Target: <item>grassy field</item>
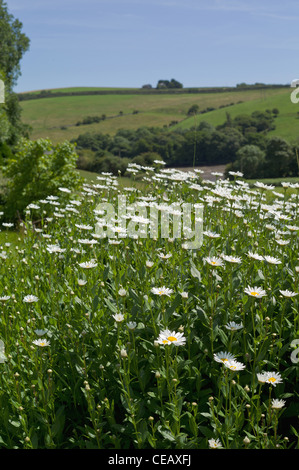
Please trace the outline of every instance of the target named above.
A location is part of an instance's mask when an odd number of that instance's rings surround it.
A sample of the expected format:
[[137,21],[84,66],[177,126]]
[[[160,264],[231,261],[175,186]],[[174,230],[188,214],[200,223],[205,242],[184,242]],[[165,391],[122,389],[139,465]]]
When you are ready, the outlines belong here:
[[283,89],[272,94],[268,93],[258,99],[248,100],[228,108],[218,109],[202,115],[197,115],[195,121],[194,118],[189,118],[178,124],[173,128],[188,128],[194,125],[194,121],[198,125],[201,121],[205,121],[215,126],[222,124],[226,119],[226,113],[229,112],[232,118],[240,114],[250,114],[255,111],[264,111],[268,109],[278,108],[279,114],[275,121],[276,129],[270,132],[269,131],[269,136],[274,135],[280,136],[290,141],[297,141],[299,137],[299,107],[292,103],[290,99],[290,91],[287,89]]
[[[18,240],[2,226],[0,276],[1,291],[0,340],[0,449],[87,449],[126,450],[145,449],[152,452],[183,449],[187,454],[192,449],[299,449],[298,412],[298,350],[299,327],[298,304],[298,208],[294,195],[284,202],[275,199],[271,205],[265,204],[264,193],[230,182],[202,182],[200,177],[172,170],[166,177],[163,171],[155,173],[150,181],[149,193],[120,190],[110,176],[102,175],[102,184],[73,191],[55,201],[49,196],[28,209],[24,223],[22,246],[17,247]],[[192,205],[192,214],[182,219],[182,227],[177,232],[177,213],[185,210],[185,204]],[[120,210],[118,195],[127,198],[125,214]],[[158,227],[157,233],[150,233],[147,217]],[[106,202],[116,211],[105,216]],[[6,244],[8,240],[15,242],[14,252]],[[203,208],[203,213],[193,201],[199,201]],[[140,217],[135,217],[134,210],[141,211]],[[157,208],[162,217],[154,218]]]
[[[144,126],[168,126],[176,120],[179,124],[172,126],[189,127],[195,124],[194,118],[186,119],[188,110],[193,104],[197,104],[200,110],[206,110],[209,106],[217,109],[197,116],[196,123],[204,120],[215,125],[223,123],[226,117],[226,112],[230,113],[232,117],[240,113],[250,113],[256,110],[272,109],[276,107],[281,111],[276,121],[277,128],[273,133],[293,140],[297,138],[298,125],[297,112],[299,108],[290,102],[290,91],[286,88],[254,90],[212,93],[186,93],[155,95],[150,95],[127,94],[123,95],[113,94],[113,90],[107,95],[75,96],[60,97],[31,100],[21,102],[23,121],[33,127],[31,138],[35,139],[40,137],[49,138],[55,143],[76,138],[79,134],[87,132],[100,132],[113,134],[120,129],[134,129]],[[98,123],[76,127],[77,122],[88,116],[101,116],[106,114],[106,119]],[[79,91],[80,88],[67,90]],[[219,109],[222,105],[226,107]]]

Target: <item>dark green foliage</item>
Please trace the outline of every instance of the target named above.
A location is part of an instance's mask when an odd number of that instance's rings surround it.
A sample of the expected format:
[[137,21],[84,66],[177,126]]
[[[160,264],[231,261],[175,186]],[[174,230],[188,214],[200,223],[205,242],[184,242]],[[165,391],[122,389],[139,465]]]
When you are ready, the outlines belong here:
[[[144,162],[140,165],[150,165],[144,161],[144,155],[154,154],[160,158],[169,166],[217,165],[222,164],[231,165],[227,168],[242,171],[246,178],[297,176],[298,170],[296,155],[296,148],[284,140],[277,137],[268,138],[268,132],[274,128],[274,120],[277,113],[275,109],[262,112],[254,112],[250,115],[239,115],[233,118],[226,112],[226,122],[216,128],[207,122],[202,122],[197,126],[187,129],[178,129],[147,127],[142,127],[136,130],[121,129],[113,136],[105,135],[101,133],[94,134],[88,133],[82,134],[75,140],[79,154],[78,167],[92,171],[103,167],[101,160],[105,156],[105,168],[108,160],[112,156],[135,162]],[[88,164],[84,163],[83,154],[88,150],[94,152],[93,158],[89,153]],[[196,111],[194,105],[189,110]],[[119,169],[123,172],[123,163]]]
[[157,89],[163,88],[174,89],[178,89],[183,88],[183,85],[181,83],[174,79],[169,80],[159,80],[157,84]]
[[[0,0],[0,43],[1,47],[0,60],[0,77],[3,81],[5,85],[5,103],[0,105],[1,116],[0,129],[0,141],[4,140],[13,147],[20,136],[26,136],[28,128],[21,123],[21,109],[19,103],[18,96],[13,92],[13,88],[16,84],[17,80],[21,73],[20,68],[20,63],[23,56],[29,48],[29,39],[22,31],[22,24],[19,20],[14,18],[8,11],[6,3]],[[3,119],[7,121],[8,127],[5,124],[3,128]]]
[[195,104],[191,106],[188,111],[187,114],[189,116],[193,115],[198,113],[199,109],[199,106],[196,104]]
[[21,139],[16,149],[16,154],[7,160],[3,169],[4,176],[7,180],[4,197],[5,215],[9,220],[14,220],[17,216],[21,217],[29,204],[52,195],[59,193],[59,188],[79,187],[81,179],[76,171],[76,166],[77,156],[74,150],[74,146],[67,141],[54,146],[49,140],[41,139],[34,141],[26,139]]

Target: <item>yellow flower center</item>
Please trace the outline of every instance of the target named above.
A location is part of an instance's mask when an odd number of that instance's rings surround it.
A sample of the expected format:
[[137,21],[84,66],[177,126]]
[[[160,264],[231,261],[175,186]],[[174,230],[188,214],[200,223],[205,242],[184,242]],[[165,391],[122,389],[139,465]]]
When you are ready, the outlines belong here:
[[253,291],[252,290],[251,295],[255,296],[258,295],[258,292]]
[[269,380],[269,382],[273,382],[273,383],[277,380],[273,377],[271,377],[267,380]]
[[175,341],[177,341],[177,338],[173,336],[169,336],[167,339],[172,342]]

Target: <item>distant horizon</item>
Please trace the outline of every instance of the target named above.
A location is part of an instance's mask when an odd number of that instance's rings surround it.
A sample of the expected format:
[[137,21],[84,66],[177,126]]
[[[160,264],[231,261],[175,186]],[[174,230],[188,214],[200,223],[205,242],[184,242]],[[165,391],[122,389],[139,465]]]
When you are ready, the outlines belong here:
[[[143,85],[141,86],[111,86],[99,85],[101,86],[93,85],[87,85],[89,86],[81,85],[71,85],[69,86],[59,86],[51,88],[40,88],[21,91],[14,91],[18,94],[38,92],[45,91],[65,89],[71,89],[75,88],[77,89],[81,88],[110,89],[142,89]],[[228,88],[237,88],[238,83],[234,85],[219,85],[215,86],[209,85],[203,85],[183,86],[183,89],[210,88],[221,88],[219,89]],[[252,83],[242,82],[249,86],[254,86],[255,84],[259,84],[267,86],[282,86],[284,87],[291,86],[291,80],[290,83],[268,83],[256,82]],[[156,87],[152,85],[152,89],[156,89]]]

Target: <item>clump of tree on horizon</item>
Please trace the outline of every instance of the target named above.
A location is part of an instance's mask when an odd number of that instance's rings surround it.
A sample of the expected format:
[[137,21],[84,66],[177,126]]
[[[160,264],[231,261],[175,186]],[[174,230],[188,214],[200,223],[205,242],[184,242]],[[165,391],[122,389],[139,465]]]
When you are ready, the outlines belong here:
[[156,88],[159,89],[167,88],[170,89],[179,89],[183,88],[183,84],[174,79],[168,80],[162,80],[162,79],[158,81]]

